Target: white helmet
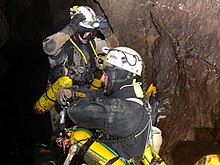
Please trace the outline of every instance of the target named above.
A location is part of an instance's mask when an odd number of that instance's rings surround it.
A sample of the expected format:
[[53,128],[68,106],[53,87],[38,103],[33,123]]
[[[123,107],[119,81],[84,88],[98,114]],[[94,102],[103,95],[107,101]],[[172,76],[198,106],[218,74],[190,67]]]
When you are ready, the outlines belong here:
[[94,11],[89,7],[87,6],[72,6],[74,7],[70,8],[70,13],[71,19],[73,18],[75,14],[77,14],[82,13],[85,17],[86,19],[83,21],[79,23],[80,26],[91,29],[95,29],[95,28],[99,27],[100,24],[99,23],[96,17],[96,15]]
[[113,65],[130,72],[137,75],[141,76],[142,69],[143,65],[143,62],[139,54],[134,50],[130,48],[126,47],[118,47],[111,49],[107,47],[103,47],[102,50],[107,56],[106,62],[109,64]]

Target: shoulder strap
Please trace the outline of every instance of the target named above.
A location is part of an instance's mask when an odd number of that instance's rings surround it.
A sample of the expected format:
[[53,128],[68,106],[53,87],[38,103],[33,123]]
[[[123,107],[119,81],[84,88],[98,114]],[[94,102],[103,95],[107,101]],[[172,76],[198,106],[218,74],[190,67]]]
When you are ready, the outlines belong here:
[[102,133],[96,132],[92,135],[92,137],[88,139],[84,145],[79,149],[78,154],[83,160],[84,156],[88,150],[89,148],[95,141],[100,135]]
[[67,43],[64,48],[64,52],[67,54],[68,60],[67,62],[68,66],[74,65],[74,60],[73,62],[74,58],[73,60],[74,56],[74,48],[70,42],[67,42]]
[[111,165],[116,162],[119,158],[120,157],[115,157],[111,159],[105,164],[107,165]]

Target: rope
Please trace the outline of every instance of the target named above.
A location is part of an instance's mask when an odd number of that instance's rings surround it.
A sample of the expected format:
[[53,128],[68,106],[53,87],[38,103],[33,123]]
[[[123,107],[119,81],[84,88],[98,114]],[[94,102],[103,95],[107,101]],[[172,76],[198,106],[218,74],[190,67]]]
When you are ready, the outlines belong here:
[[[152,118],[151,113],[152,115],[152,109],[150,104],[149,101],[146,96],[146,92],[144,94],[143,103],[144,101],[144,107],[147,111],[149,116],[149,121],[148,134],[146,135],[149,135],[147,139],[146,140],[145,147],[145,151],[151,139],[152,141],[152,147],[151,152],[154,158],[154,147],[153,138],[152,123]],[[146,84],[146,79],[145,64],[143,64],[143,72],[142,77],[143,91],[146,91],[147,91]]]

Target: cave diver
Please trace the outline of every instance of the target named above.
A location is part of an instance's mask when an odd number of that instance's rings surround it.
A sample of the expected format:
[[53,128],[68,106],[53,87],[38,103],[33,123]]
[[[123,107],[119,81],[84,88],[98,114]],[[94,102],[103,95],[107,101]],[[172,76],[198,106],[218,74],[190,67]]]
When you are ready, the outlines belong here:
[[[64,27],[63,29],[48,37],[42,41],[44,51],[48,56],[50,67],[48,79],[48,88],[59,78],[65,75],[70,76],[73,80],[73,84],[79,86],[93,83],[95,72],[97,71],[96,67],[95,60],[99,53],[102,53],[101,48],[104,46],[109,45],[108,38],[111,38],[112,34],[110,29],[111,29],[107,19],[103,16],[96,16],[95,12],[91,8],[87,6],[73,6],[70,10],[70,16],[71,18],[69,24]],[[56,132],[59,122],[59,113],[57,113],[58,106],[54,106],[50,111],[52,127],[53,132]]]
[[[143,154],[151,136],[150,132],[152,128],[151,118],[144,102],[143,95],[143,91],[140,83],[136,82],[136,78],[141,76],[143,68],[143,61],[139,54],[134,50],[128,47],[117,47],[113,48],[103,47],[103,51],[107,56],[106,61],[102,61],[105,66],[103,69],[103,74],[100,80],[105,88],[94,91],[82,87],[77,89],[78,90],[86,93],[86,97],[82,98],[77,98],[67,109],[68,116],[77,126],[97,130],[100,134],[98,137],[98,141],[104,142],[120,155],[121,157],[134,164],[139,165],[143,158]],[[75,98],[74,94],[76,91],[75,87],[68,89],[60,89],[57,95],[57,100],[61,105],[65,105],[68,99],[72,99]],[[161,144],[161,136],[157,140],[153,140],[155,146],[159,145],[158,152]]]

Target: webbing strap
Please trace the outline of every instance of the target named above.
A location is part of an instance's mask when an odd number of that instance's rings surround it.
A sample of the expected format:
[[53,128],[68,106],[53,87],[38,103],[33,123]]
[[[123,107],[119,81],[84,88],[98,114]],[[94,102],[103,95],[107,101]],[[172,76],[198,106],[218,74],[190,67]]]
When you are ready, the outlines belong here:
[[87,60],[85,55],[75,42],[73,41],[71,37],[69,39],[70,41],[76,48],[80,53],[82,56],[86,65],[88,64]]
[[[79,48],[77,44],[73,41],[71,37],[69,39],[70,41],[80,53],[82,56],[86,65],[88,64],[87,58],[86,57],[82,50]],[[93,51],[95,56],[98,57],[97,53],[92,42],[93,41],[89,41],[89,43]]]
[[89,41],[91,47],[93,51],[95,56],[96,56],[96,59],[98,57],[97,53],[92,43],[92,41]]
[[155,156],[154,156],[149,165],[159,165],[164,161],[160,158],[155,158]]
[[88,139],[86,143],[79,149],[78,154],[83,160],[84,156],[88,150],[90,146],[94,143],[94,140],[90,139]]
[[79,149],[78,154],[83,160],[84,156],[88,150],[89,148],[95,141],[100,135],[100,133],[97,133],[93,134],[93,136],[89,139],[88,139],[84,145]]
[[119,159],[119,157],[115,157],[111,159],[105,164],[107,165],[111,165]]

